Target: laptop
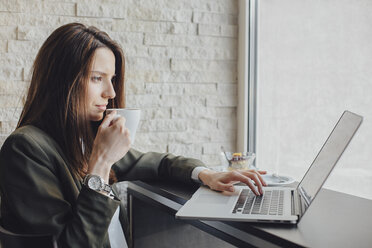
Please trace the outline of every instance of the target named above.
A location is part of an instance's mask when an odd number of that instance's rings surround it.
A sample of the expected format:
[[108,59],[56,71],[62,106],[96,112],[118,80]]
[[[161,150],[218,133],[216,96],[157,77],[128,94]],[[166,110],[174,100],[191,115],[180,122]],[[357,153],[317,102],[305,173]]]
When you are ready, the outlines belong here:
[[202,186],[195,192],[190,200],[185,203],[176,214],[176,218],[185,219],[218,220],[235,221],[277,223],[297,223],[305,213],[315,198],[344,151],[353,137],[362,122],[363,117],[346,110],[342,115],[306,173],[296,188],[286,187],[264,187],[264,194],[260,196],[255,196],[248,186],[235,186],[236,191],[232,194],[225,194],[211,190],[208,187]]

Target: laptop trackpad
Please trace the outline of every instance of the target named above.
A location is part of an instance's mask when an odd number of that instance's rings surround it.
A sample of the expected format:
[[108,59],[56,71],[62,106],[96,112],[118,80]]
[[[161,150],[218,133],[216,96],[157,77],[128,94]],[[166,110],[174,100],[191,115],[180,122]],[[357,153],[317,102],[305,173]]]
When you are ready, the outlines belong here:
[[195,201],[195,203],[206,204],[227,204],[229,201],[229,197],[225,197],[222,195],[216,195],[204,194],[200,194]]

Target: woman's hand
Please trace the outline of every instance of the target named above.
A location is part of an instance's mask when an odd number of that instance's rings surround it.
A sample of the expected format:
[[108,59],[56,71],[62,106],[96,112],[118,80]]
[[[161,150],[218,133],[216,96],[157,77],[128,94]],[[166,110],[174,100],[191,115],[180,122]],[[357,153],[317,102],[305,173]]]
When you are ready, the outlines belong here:
[[[253,192],[257,195],[263,194],[262,187],[267,185],[260,174],[266,174],[266,171],[248,170],[238,170],[227,172],[217,172],[210,170],[204,170],[199,173],[199,178],[203,183],[211,188],[211,189],[219,191],[225,191],[234,192],[234,183],[240,182],[244,183],[250,187]],[[254,181],[255,185],[251,182]]]
[[92,152],[89,163],[88,168],[89,166],[88,172],[92,174],[99,175],[104,178],[105,181],[108,182],[109,174],[112,165],[123,157],[127,153],[131,146],[129,131],[125,126],[125,117],[116,117],[116,111],[113,111],[106,115],[99,128],[96,137],[94,141]]

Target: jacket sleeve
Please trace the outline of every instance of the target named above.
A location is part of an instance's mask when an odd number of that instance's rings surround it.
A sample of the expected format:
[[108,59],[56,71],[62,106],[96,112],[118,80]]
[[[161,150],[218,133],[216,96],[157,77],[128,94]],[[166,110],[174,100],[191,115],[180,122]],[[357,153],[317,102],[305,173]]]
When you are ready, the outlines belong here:
[[74,205],[65,199],[67,193],[63,191],[63,186],[55,167],[60,165],[53,163],[53,155],[47,153],[38,142],[26,134],[17,134],[9,137],[4,144],[0,153],[0,182],[2,202],[2,220],[5,227],[16,232],[40,234],[51,234],[56,236],[59,247],[102,247],[105,240],[107,241],[107,230],[114,213],[120,202],[82,186]]
[[191,178],[191,173],[195,167],[201,167],[205,166],[202,162],[196,159],[181,157],[183,156],[175,156],[171,154],[151,152],[143,153],[131,148],[128,153],[123,158],[113,165],[112,169],[114,170],[119,181],[134,180],[171,180],[191,184],[195,182]]

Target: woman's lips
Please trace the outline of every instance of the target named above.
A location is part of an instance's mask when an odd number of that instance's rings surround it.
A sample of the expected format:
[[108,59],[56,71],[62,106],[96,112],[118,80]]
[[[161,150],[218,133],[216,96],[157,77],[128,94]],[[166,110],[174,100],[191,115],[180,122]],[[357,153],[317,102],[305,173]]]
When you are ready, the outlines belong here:
[[105,111],[106,109],[106,105],[96,105],[100,110]]

